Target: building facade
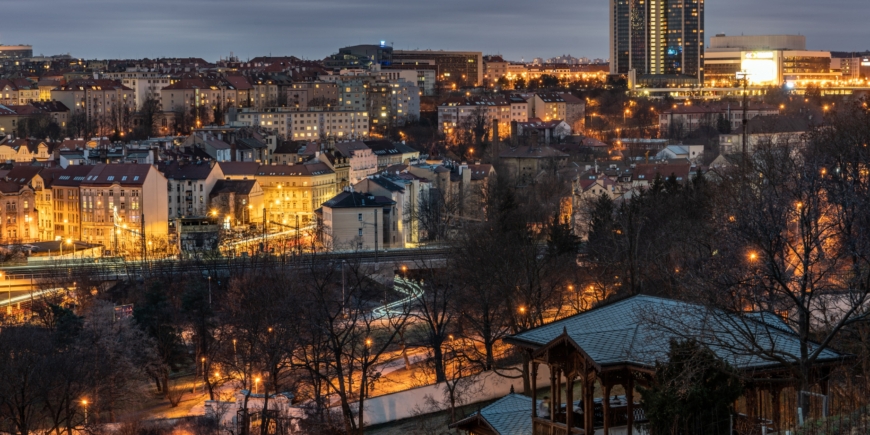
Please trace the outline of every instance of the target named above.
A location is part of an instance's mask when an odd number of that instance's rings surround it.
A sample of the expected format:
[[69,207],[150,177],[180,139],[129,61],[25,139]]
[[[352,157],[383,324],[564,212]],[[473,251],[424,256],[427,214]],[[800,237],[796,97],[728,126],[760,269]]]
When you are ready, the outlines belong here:
[[628,74],[633,70],[637,76],[684,76],[693,77],[699,85],[704,81],[704,0],[610,0],[610,74]]

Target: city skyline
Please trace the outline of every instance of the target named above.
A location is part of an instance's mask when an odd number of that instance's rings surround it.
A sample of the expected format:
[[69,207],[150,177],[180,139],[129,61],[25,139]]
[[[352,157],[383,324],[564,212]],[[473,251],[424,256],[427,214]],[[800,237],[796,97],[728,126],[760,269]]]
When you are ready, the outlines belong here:
[[[0,44],[33,44],[35,54],[49,55],[67,53],[82,58],[200,57],[212,62],[233,53],[241,59],[270,54],[274,56],[292,55],[309,59],[322,59],[343,46],[384,41],[398,49],[475,50],[517,61],[571,54],[576,57],[608,58],[608,0],[574,2],[559,0],[535,5],[534,14],[522,6],[510,7],[501,2],[487,0],[471,3],[448,0],[437,3],[407,4],[393,0],[384,0],[375,5],[345,0],[325,0],[289,3],[275,0],[258,0],[244,4],[197,0],[174,2],[163,0],[127,5],[121,10],[104,0],[78,1],[75,9],[58,0],[40,0],[35,2],[16,2],[7,6],[9,15],[24,18],[12,20],[0,34]],[[761,3],[744,0],[734,0],[727,2],[706,2],[706,44],[715,34],[801,34],[807,36],[808,48],[841,51],[864,51],[870,32],[863,24],[870,19],[870,11],[857,0],[834,0],[823,5],[811,0],[773,0]],[[547,31],[518,32],[521,28]]]

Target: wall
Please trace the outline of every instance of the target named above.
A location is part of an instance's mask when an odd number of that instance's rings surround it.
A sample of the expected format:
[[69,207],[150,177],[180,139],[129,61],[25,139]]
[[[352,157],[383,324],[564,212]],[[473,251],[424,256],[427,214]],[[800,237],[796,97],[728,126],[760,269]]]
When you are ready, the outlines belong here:
[[[408,390],[393,394],[373,398],[365,400],[365,425],[369,426],[399,420],[416,416],[419,409],[428,409],[427,396],[442,402],[444,395],[444,384],[437,384]],[[471,404],[501,398],[509,393],[512,385],[517,393],[522,392],[522,379],[510,379],[502,377],[493,372],[485,372],[475,376],[474,385],[483,385],[482,391],[468,395],[466,404]],[[542,364],[538,369],[537,388],[549,386],[549,370],[547,366]],[[514,366],[516,370],[521,366]]]

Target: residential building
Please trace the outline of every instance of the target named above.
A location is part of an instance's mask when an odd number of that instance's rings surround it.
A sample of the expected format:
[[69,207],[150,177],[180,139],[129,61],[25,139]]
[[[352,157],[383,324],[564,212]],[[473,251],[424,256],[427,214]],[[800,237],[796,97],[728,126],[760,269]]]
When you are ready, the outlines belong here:
[[[41,141],[26,139],[16,139],[0,144],[0,160],[8,162],[16,162],[27,163],[35,161],[45,162],[53,159],[53,155],[49,151],[49,147],[45,142]],[[2,107],[0,107],[0,118],[2,118]]]
[[288,108],[270,108],[259,111],[248,109],[244,109],[237,114],[237,121],[243,125],[257,127],[273,132],[286,140],[313,140],[333,138],[340,139],[356,139],[368,137],[369,127],[369,117],[367,111],[351,111],[331,109],[327,110],[320,109],[299,111]]
[[71,110],[70,116],[83,112],[89,121],[97,124],[97,133],[101,136],[110,136],[116,132],[128,132],[131,128],[131,114],[136,111],[134,96],[134,91],[116,81],[104,79],[84,79],[80,80],[74,80],[52,91],[52,99],[60,102]]
[[542,145],[561,142],[572,133],[571,127],[565,122],[559,119],[547,121],[543,121],[534,117],[527,122],[512,123],[512,140],[514,143],[533,146],[537,144]]
[[561,93],[537,93],[532,95],[528,100],[532,109],[531,117],[545,121],[558,120],[565,120],[567,116],[567,110],[566,103]]
[[180,217],[204,217],[209,215],[210,209],[209,197],[217,181],[224,179],[224,175],[219,165],[212,162],[198,161],[189,163],[174,161],[158,163],[157,170],[167,179],[167,203],[168,211],[167,216],[170,220]]
[[221,121],[213,119],[215,112],[225,111],[229,108],[243,104],[248,98],[248,91],[238,90],[233,83],[222,78],[212,77],[193,77],[178,80],[160,90],[162,108],[166,111],[186,111],[194,117],[193,122],[198,127]]
[[411,160],[416,160],[420,158],[420,152],[402,143],[396,143],[384,139],[374,140],[364,141],[365,145],[368,146],[377,157],[378,161],[378,170],[382,170],[389,166],[406,163],[405,162]]
[[[335,172],[327,165],[319,161],[313,161],[305,164],[285,165],[260,165],[250,178],[256,178],[263,190],[263,200],[270,225],[296,225],[294,219],[298,218],[300,225],[309,223],[314,217],[314,210],[321,204],[334,196],[336,192],[336,181]],[[222,163],[221,167],[226,177],[229,174]],[[239,177],[235,175],[228,178]]]
[[355,184],[376,172],[378,168],[378,158],[368,146],[364,142],[358,141],[352,142],[339,142],[334,145],[334,149],[336,156],[346,158],[348,163],[348,171],[347,180],[349,184]]
[[397,81],[380,81],[367,86],[367,99],[369,106],[368,112],[372,114],[371,119],[371,132],[386,135],[392,128],[404,126],[406,122],[418,120],[420,112],[420,95],[419,88],[412,83],[401,79]]
[[537,145],[524,145],[509,149],[501,153],[499,157],[510,178],[514,180],[521,186],[533,184],[537,181],[538,177],[548,172],[552,173],[566,166],[569,155],[548,146],[543,146]]
[[[162,104],[162,98],[161,91],[172,84],[173,80],[171,75],[151,69],[145,69],[131,68],[126,71],[118,72],[107,72],[103,74],[104,78],[118,81],[123,85],[133,90],[133,98],[136,109],[141,109],[143,103],[149,98],[156,100]],[[166,106],[164,110],[172,110],[174,106]]]
[[443,133],[452,133],[456,131],[468,130],[472,128],[479,122],[483,122],[489,127],[494,120],[498,120],[500,135],[505,136],[509,130],[512,121],[525,122],[529,116],[528,111],[531,103],[520,97],[505,98],[501,97],[450,97],[438,106],[438,121],[439,131]]
[[31,106],[35,107],[39,112],[48,114],[57,125],[63,129],[67,128],[67,123],[69,120],[70,109],[62,103],[58,101],[41,101],[37,102],[32,102]]
[[82,240],[81,199],[80,186],[95,167],[87,165],[70,165],[54,175],[51,184],[53,203],[55,231],[55,236],[63,239]]
[[21,78],[16,79],[0,79],[0,104],[5,105],[26,105],[39,100],[39,89],[34,83],[27,79]]
[[655,158],[659,160],[668,159],[688,160],[696,163],[700,161],[704,154],[704,145],[669,145],[656,154]]
[[502,56],[488,56],[484,56],[484,68],[485,66],[484,81],[486,86],[494,88],[499,80],[507,76],[507,67],[509,63],[502,58]]
[[100,244],[116,252],[137,252],[143,256],[142,246],[165,246],[168,241],[168,181],[154,166],[146,164],[98,164],[86,167],[90,169],[79,186],[81,194],[81,212],[82,240],[92,243]]
[[264,193],[257,180],[221,180],[216,182],[209,196],[210,209],[214,216],[223,220],[225,227],[263,223]]
[[[733,132],[742,128],[743,108],[739,106],[733,107],[729,104],[716,104],[714,105],[684,105],[676,106],[659,114],[659,123],[661,135],[679,136],[696,130],[702,126],[716,127],[721,116],[729,122]],[[779,108],[761,103],[747,105],[746,112],[746,118],[750,120],[758,116],[767,116],[779,114]]]
[[[47,187],[51,182],[50,175],[48,180],[44,179],[42,175],[44,168],[40,166],[14,166],[4,177],[5,181],[18,184],[29,189],[33,192],[34,199],[32,213],[24,215],[25,223],[29,225],[27,221],[32,220],[36,222],[37,231],[33,234],[27,230],[22,234],[28,234],[28,238],[45,241],[54,239],[54,218],[52,195],[51,189]],[[25,209],[30,209],[31,204],[21,204],[26,205]]]
[[396,202],[386,197],[350,191],[345,191],[324,202],[320,211],[322,215],[322,242],[329,250],[369,250],[391,248],[395,246],[401,246],[402,240],[396,235],[399,216]]
[[22,243],[38,241],[39,233],[38,221],[36,206],[36,193],[28,185],[2,179],[0,183],[0,238],[7,244]]

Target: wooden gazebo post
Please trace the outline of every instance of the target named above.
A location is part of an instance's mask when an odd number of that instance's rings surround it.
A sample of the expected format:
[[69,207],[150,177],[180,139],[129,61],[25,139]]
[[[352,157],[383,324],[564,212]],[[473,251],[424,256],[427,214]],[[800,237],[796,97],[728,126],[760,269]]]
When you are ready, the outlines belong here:
[[602,375],[601,379],[603,394],[602,404],[603,416],[603,431],[604,435],[609,435],[610,423],[610,400],[611,386],[607,379],[606,375]]
[[634,411],[634,403],[633,398],[634,380],[633,376],[630,370],[627,370],[628,378],[627,385],[625,385],[625,395],[627,403],[627,426],[626,435],[633,435]]
[[531,364],[531,382],[532,414],[533,418],[537,417],[537,385],[536,383],[538,371],[538,367],[539,363],[532,361]]
[[573,427],[573,387],[575,376],[575,371],[569,371],[571,372],[566,371],[565,375],[566,383],[566,425],[568,429],[568,434],[571,434],[571,430]]

